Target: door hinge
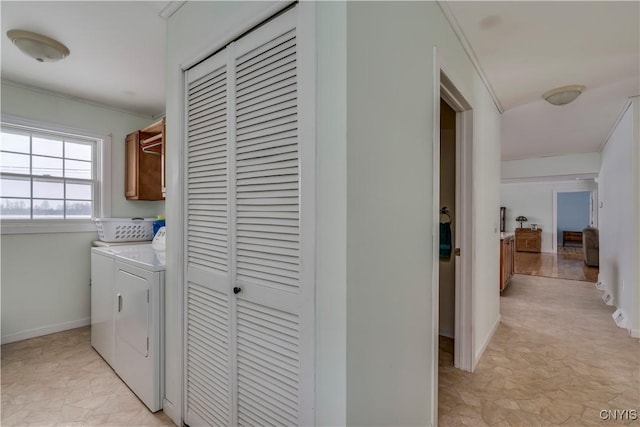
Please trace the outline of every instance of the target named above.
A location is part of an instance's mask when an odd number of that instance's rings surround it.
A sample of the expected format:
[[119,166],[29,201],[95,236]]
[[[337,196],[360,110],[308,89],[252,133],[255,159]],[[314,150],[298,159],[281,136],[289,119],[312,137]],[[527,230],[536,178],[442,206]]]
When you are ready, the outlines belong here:
[[454,250],[454,254],[455,256],[459,256],[461,255],[461,251],[460,248],[455,248]]

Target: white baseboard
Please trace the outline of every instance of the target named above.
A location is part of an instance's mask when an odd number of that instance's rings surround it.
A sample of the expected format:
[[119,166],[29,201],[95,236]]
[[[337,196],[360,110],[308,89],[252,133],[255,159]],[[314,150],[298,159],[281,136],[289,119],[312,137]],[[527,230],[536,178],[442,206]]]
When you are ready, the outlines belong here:
[[496,321],[492,327],[489,333],[485,339],[480,349],[476,354],[474,360],[472,372],[474,371],[477,365],[489,344],[499,325],[501,320],[501,315],[499,315]]
[[629,332],[630,336],[634,338],[640,338],[640,329],[630,329]]
[[5,344],[50,334],[54,333],[86,326],[91,324],[91,317],[86,318],[42,327],[2,336],[1,340],[1,344]]
[[163,411],[177,426],[181,426],[182,424],[181,414],[177,407],[171,402],[166,399],[163,399]]

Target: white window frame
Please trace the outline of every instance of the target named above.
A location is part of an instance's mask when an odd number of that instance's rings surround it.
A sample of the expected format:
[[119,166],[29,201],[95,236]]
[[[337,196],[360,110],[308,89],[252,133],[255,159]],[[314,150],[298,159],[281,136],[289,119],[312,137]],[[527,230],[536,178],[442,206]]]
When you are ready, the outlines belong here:
[[[95,157],[96,177],[97,181],[93,201],[95,206],[93,210],[96,217],[110,217],[111,211],[111,135],[98,133],[94,131],[27,119],[2,113],[1,120],[2,125],[25,128],[26,131],[57,133],[93,139],[97,140]],[[83,232],[96,232],[96,226],[93,219],[57,219],[0,219],[0,234],[17,234]]]

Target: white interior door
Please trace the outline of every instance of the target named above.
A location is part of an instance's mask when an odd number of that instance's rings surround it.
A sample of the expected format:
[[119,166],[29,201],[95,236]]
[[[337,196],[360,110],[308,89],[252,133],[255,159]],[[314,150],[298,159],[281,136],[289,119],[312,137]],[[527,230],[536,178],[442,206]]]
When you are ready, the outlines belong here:
[[302,111],[300,99],[306,96],[301,83],[298,35],[298,8],[293,8],[229,45],[222,51],[190,70],[187,75],[187,272],[185,373],[186,421],[189,425],[295,425],[313,424],[313,344],[314,340],[313,267],[313,209],[314,139],[303,124],[316,119],[312,111]]

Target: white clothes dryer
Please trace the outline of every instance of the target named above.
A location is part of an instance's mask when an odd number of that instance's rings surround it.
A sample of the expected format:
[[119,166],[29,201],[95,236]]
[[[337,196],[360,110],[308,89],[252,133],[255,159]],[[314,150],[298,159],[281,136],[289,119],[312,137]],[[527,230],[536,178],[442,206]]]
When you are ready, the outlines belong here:
[[162,409],[162,400],[164,396],[164,300],[165,262],[164,241],[165,231],[163,227],[157,234],[152,244],[99,247],[92,247],[92,345],[112,367],[119,376],[152,412]]

